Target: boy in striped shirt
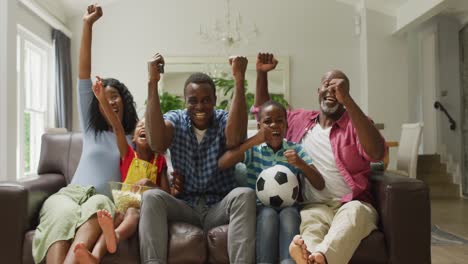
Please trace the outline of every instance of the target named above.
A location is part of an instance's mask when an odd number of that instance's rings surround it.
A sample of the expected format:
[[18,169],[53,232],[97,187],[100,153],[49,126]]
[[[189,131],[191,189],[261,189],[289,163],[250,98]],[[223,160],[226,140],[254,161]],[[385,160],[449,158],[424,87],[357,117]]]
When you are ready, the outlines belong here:
[[[247,169],[247,181],[250,187],[255,189],[256,180],[261,171],[275,165],[283,165],[287,167],[296,175],[303,174],[314,187],[319,190],[324,189],[324,180],[312,163],[311,159],[299,144],[289,142],[284,139],[287,129],[287,122],[286,109],[280,104],[274,101],[268,101],[262,105],[258,113],[258,133],[246,141],[240,146],[225,152],[218,162],[218,166],[221,170],[229,168],[239,162],[244,162]],[[256,249],[257,263],[294,263],[289,254],[289,245],[295,234],[299,233],[300,217],[297,206],[278,209],[267,207],[260,204],[257,207],[257,237]]]

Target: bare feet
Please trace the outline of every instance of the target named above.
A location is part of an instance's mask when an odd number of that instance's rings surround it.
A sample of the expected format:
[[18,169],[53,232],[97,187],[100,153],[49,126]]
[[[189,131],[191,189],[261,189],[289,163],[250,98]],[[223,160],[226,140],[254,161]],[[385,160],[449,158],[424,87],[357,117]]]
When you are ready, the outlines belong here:
[[117,248],[117,240],[115,231],[114,226],[114,222],[112,216],[107,210],[103,209],[98,211],[97,212],[97,216],[98,222],[103,232],[103,233],[105,240],[107,249],[109,253],[115,253]]
[[77,261],[81,264],[97,264],[100,262],[89,252],[84,243],[78,243],[73,250]]
[[307,251],[307,247],[300,235],[296,235],[290,245],[289,250],[291,256],[297,264],[307,264],[308,262],[308,258],[310,253]]
[[309,259],[310,262],[316,264],[327,264],[326,259],[323,253],[321,252],[314,252],[310,254]]

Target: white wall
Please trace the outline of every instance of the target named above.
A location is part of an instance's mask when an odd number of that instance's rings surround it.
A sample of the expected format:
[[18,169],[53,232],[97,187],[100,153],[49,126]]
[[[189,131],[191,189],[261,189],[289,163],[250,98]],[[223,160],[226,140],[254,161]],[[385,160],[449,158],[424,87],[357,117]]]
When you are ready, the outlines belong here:
[[408,49],[408,114],[408,122],[413,123],[422,121],[422,114],[421,110],[422,104],[420,95],[421,91],[419,81],[419,64],[420,58],[419,51],[419,43],[418,32],[414,30],[407,33]]
[[[7,114],[6,105],[8,99],[7,96],[7,71],[8,65],[6,57],[8,53],[7,52],[7,42],[1,40],[0,45],[0,146],[5,146],[7,142]],[[7,31],[8,23],[8,1],[0,1],[0,39],[4,40],[8,39],[8,29]],[[6,161],[7,154],[7,150],[4,148],[0,148],[0,180],[5,180],[7,173],[7,159]]]
[[46,22],[41,19],[26,7],[22,4],[18,4],[16,19],[17,23],[20,24],[36,35],[47,43],[52,44],[52,29]]
[[[380,123],[384,123],[385,128],[381,131],[387,141],[399,141],[401,130],[401,124],[408,122],[408,63],[407,59],[408,53],[406,39],[391,35],[395,26],[396,18],[377,13],[376,11],[368,10],[366,15],[367,17],[367,37],[368,89],[368,112],[375,122]],[[396,159],[396,149],[391,148],[390,151],[390,168],[394,168]]]
[[[382,132],[388,141],[399,141],[402,123],[408,122],[409,116],[408,45],[404,37],[391,36],[397,23],[395,18],[373,11],[357,11],[354,6],[327,0],[313,1],[270,1],[264,0],[249,2],[241,0],[232,2],[233,9],[241,11],[245,21],[255,21],[261,34],[250,45],[236,49],[233,53],[253,55],[260,51],[270,51],[283,56],[290,56],[290,85],[291,103],[293,107],[314,108],[318,106],[316,92],[321,75],[326,71],[333,68],[341,69],[351,78],[351,95],[376,122],[385,124],[385,128]],[[209,25],[224,14],[223,1],[206,0],[195,2],[184,2],[184,10],[180,10],[181,1],[151,1],[145,0],[139,2],[139,7],[125,0],[104,8],[104,17],[95,25],[93,49],[93,74],[116,77],[126,83],[134,95],[140,107],[146,98],[146,61],[154,52],[159,51],[168,56],[220,56],[213,47],[202,42],[198,36],[199,24]],[[76,17],[68,24],[73,33],[72,51],[73,74],[76,79],[78,51],[82,24],[81,17]],[[355,34],[355,15],[361,15],[361,37]],[[211,5],[216,11],[207,16],[195,15],[204,11],[206,5]],[[396,149],[391,149],[390,167],[394,167],[396,156]],[[74,108],[74,130],[79,130],[75,103]],[[264,9],[265,4],[269,6],[267,16],[259,16],[257,12]],[[151,14],[162,9],[159,19]],[[139,28],[152,28],[144,33]],[[137,14],[128,21],[129,14]]]
[[16,174],[16,123],[16,52],[16,24],[15,26],[16,17],[17,1],[0,1],[0,38],[1,40],[0,45],[0,122],[0,180],[14,179]]
[[[253,56],[260,51],[269,51],[282,56],[290,56],[291,88],[291,104],[295,107],[314,108],[318,106],[316,92],[322,74],[329,69],[338,68],[346,72],[352,83],[351,95],[360,103],[360,40],[354,33],[354,6],[327,0],[310,1],[306,0],[289,1],[273,0],[260,0],[254,1],[240,0],[231,2],[232,9],[240,11],[246,23],[255,21],[261,34],[248,45],[234,50],[233,53]],[[211,25],[216,19],[224,17],[224,1],[207,0],[193,1],[183,1],[141,0],[137,5],[132,1],[121,1],[104,8],[104,16],[95,25],[93,44],[93,74],[99,74],[105,77],[114,77],[124,82],[131,90],[140,107],[146,98],[146,60],[157,51],[167,56],[220,56],[216,49],[200,40],[198,34],[200,24]],[[72,47],[73,75],[77,79],[77,63],[82,23],[81,17],[76,17],[67,24],[73,33]],[[75,103],[74,108],[74,130],[79,130]]]
[[[395,25],[395,19],[374,11],[362,11],[365,36],[355,36],[355,22],[356,10],[354,6],[327,0],[310,1],[306,0],[289,1],[273,0],[261,0],[255,1],[239,0],[232,2],[232,10],[240,10],[246,23],[255,22],[260,32],[259,36],[248,45],[233,50],[232,54],[254,55],[260,51],[268,51],[280,56],[290,56],[290,94],[293,107],[318,108],[316,92],[321,75],[327,70],[337,68],[346,72],[351,81],[351,95],[376,122],[385,124],[384,134],[388,140],[399,140],[400,124],[407,121],[410,102],[407,98],[409,78],[408,73],[407,46],[405,40],[390,36]],[[219,49],[200,40],[198,34],[200,24],[211,25],[218,19],[224,16],[224,1],[206,0],[196,1],[184,1],[140,0],[137,5],[132,1],[119,1],[104,8],[104,17],[95,25],[93,51],[93,74],[99,74],[104,77],[117,77],[129,86],[137,102],[141,107],[146,97],[146,61],[155,52],[161,52],[167,56],[221,56]],[[21,23],[46,40],[50,40],[50,28],[15,1],[1,1],[1,38],[9,40],[1,42],[0,101],[0,144],[8,146],[2,149],[0,158],[1,174],[14,178],[15,166],[16,140],[16,51],[16,22]],[[73,33],[72,44],[72,67],[74,80],[77,76],[77,59],[81,34],[82,21],[80,16],[69,20],[67,24]],[[79,130],[76,106],[74,102],[74,130]]]

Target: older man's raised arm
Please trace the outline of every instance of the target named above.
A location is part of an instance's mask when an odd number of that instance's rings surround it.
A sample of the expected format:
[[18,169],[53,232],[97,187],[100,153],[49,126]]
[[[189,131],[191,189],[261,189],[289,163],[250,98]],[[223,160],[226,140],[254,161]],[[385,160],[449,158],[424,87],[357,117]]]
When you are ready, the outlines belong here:
[[331,79],[329,83],[328,89],[335,94],[338,101],[345,107],[356,130],[357,135],[363,148],[372,160],[379,160],[383,159],[385,152],[385,143],[383,138],[375,126],[363,112],[350,95],[349,90],[349,82],[345,79]]
[[276,68],[278,61],[273,54],[269,53],[258,53],[257,57],[256,66],[257,75],[256,88],[254,106],[259,107],[264,103],[270,100],[270,97],[268,89],[268,72]]

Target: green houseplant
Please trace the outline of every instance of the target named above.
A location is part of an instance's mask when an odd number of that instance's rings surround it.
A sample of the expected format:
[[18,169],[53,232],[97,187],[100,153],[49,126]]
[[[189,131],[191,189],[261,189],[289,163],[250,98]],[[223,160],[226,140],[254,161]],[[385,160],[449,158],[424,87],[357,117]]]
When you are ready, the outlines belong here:
[[[228,110],[229,102],[233,97],[234,85],[234,80],[230,79],[217,77],[213,77],[213,80],[216,87],[217,91],[221,93],[225,99],[221,100],[216,107],[217,109]],[[179,96],[174,95],[167,92],[163,92],[160,97],[161,110],[163,114],[171,110],[184,109],[185,107],[184,100]],[[245,79],[245,94],[248,112],[249,112],[249,119],[255,119],[250,113],[250,109],[254,103],[254,94],[247,91],[248,83]],[[289,108],[288,102],[284,99],[284,95],[278,94],[270,93],[270,98],[275,101],[283,105],[287,108]]]
[[163,92],[160,96],[160,100],[161,110],[163,114],[171,110],[183,109],[185,108],[184,101],[178,96],[171,94],[167,92]]
[[[224,97],[226,97],[229,99],[225,99],[220,102],[217,107],[219,109],[228,110],[229,100],[231,100],[233,96],[234,86],[234,79],[228,79],[217,77],[213,77],[213,80],[218,91],[222,93]],[[246,79],[244,84],[245,88],[245,94],[247,106],[247,109],[249,113],[249,119],[255,119],[255,117],[250,114],[250,110],[254,102],[254,94],[247,91],[248,83]],[[275,101],[281,104],[287,108],[289,108],[289,103],[284,99],[284,95],[278,94],[270,93],[270,98]]]

